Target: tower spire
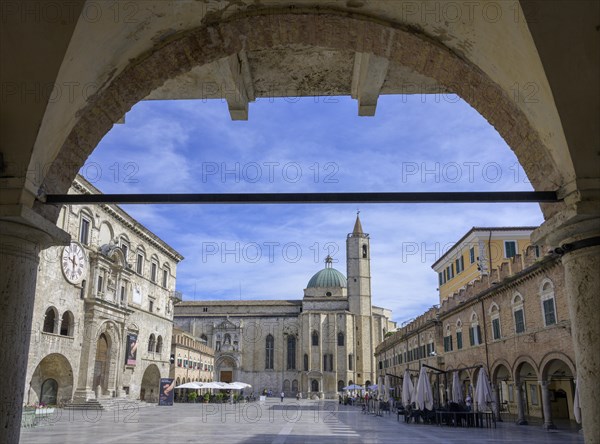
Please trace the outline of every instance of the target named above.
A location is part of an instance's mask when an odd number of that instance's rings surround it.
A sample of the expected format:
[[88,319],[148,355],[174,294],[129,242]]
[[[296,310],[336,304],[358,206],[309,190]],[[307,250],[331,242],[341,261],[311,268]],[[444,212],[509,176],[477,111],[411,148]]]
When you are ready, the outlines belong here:
[[364,234],[363,231],[359,215],[360,214],[360,210],[357,210],[357,213],[356,220],[352,234],[355,235],[360,235]]

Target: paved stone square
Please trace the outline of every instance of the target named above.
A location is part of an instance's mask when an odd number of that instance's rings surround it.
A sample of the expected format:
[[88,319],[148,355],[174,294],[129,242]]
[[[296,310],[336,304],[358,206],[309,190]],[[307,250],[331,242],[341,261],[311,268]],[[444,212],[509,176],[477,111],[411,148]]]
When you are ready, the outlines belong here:
[[544,431],[540,425],[518,426],[507,422],[499,423],[496,429],[455,428],[397,422],[395,414],[380,416],[363,413],[360,407],[342,406],[332,400],[323,402],[286,400],[282,403],[273,397],[263,404],[258,402],[246,404],[177,404],[171,407],[141,407],[135,403],[128,404],[115,411],[77,411],[57,410],[54,416],[42,421],[37,427],[22,430],[20,442],[24,444],[113,443],[179,443],[196,442],[222,444],[237,443],[278,444],[323,443],[331,444],[346,443],[457,443],[466,444],[526,442],[530,444],[539,443],[583,443],[583,434],[569,430]]

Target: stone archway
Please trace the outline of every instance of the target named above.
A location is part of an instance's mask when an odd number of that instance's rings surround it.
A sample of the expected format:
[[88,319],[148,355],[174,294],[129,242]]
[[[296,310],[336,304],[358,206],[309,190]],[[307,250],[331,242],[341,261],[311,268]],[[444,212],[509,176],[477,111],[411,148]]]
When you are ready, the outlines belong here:
[[[569,211],[562,214],[556,220],[550,221],[545,228],[539,232],[539,238],[546,237],[546,244],[556,246],[560,243],[576,240],[591,238],[590,233],[594,236],[598,236],[597,217],[597,192],[598,188],[596,172],[588,173],[595,167],[595,162],[589,162],[595,154],[588,147],[593,146],[598,146],[596,132],[597,113],[592,104],[590,109],[589,103],[594,103],[594,99],[597,99],[597,90],[590,91],[581,86],[582,91],[578,91],[579,85],[588,85],[592,82],[578,82],[561,72],[552,71],[549,67],[556,67],[556,65],[562,65],[566,67],[574,66],[574,63],[565,63],[559,55],[568,56],[572,62],[583,52],[597,48],[597,43],[590,44],[587,39],[589,31],[593,33],[593,41],[597,42],[597,36],[593,27],[588,27],[578,26],[582,31],[565,26],[562,13],[566,10],[570,13],[573,2],[569,6],[554,7],[554,1],[551,7],[541,7],[542,12],[549,15],[551,20],[540,20],[536,22],[527,23],[523,20],[519,20],[514,33],[517,37],[513,39],[506,45],[506,49],[512,49],[520,47],[517,43],[521,42],[534,48],[532,62],[537,65],[543,65],[542,69],[537,71],[534,77],[535,81],[541,80],[542,88],[546,94],[540,106],[529,112],[528,116],[535,120],[536,110],[544,114],[544,108],[561,111],[561,117],[556,121],[556,125],[548,126],[549,132],[543,134],[544,143],[553,137],[550,133],[559,134],[554,140],[554,144],[564,151],[559,152],[557,158],[564,162],[555,162],[564,165],[561,176],[563,180],[555,182],[550,178],[549,184],[558,187],[563,187],[564,194],[568,196]],[[590,356],[585,350],[590,350],[597,345],[599,334],[597,318],[588,313],[597,313],[599,288],[599,278],[592,278],[600,265],[599,258],[599,250],[598,246],[574,253],[567,254],[564,259],[567,285],[570,294],[573,332],[577,356],[577,363],[581,373],[581,385],[584,389],[582,396],[585,407],[584,412],[584,424],[588,424],[588,427],[595,427],[590,432],[586,432],[586,436],[598,436],[598,430],[594,424],[593,418],[597,417],[597,409],[595,401],[600,395],[600,385],[594,375],[598,373],[600,364],[598,356]],[[11,276],[7,283],[10,287],[6,294],[23,295],[27,297],[14,297],[15,303],[11,298],[9,309],[3,311],[7,313],[6,320],[13,318],[25,319],[25,325],[30,322],[33,303],[32,295],[34,291],[35,281],[24,281],[14,278],[14,275],[31,276],[35,277],[35,270],[38,250],[42,243],[58,239],[62,242],[69,242],[66,237],[52,231],[56,227],[51,227],[39,221],[33,222],[31,218],[26,218],[23,212],[29,208],[37,193],[37,189],[31,189],[27,186],[16,185],[8,194],[12,197],[7,201],[12,205],[22,205],[22,212],[15,218],[22,226],[17,229],[12,225],[14,221],[9,222],[9,230],[2,233],[9,240],[4,244],[11,245],[13,241],[17,246],[14,250],[21,256],[15,261],[16,255],[12,250],[6,257],[8,260],[1,261],[11,265],[3,267],[3,271],[10,270],[10,272],[3,272],[2,276]],[[46,147],[37,151],[45,151],[52,154],[39,156],[39,152],[34,152],[31,157],[20,156],[15,158],[10,158],[7,164],[22,164],[23,170],[27,169],[27,159],[32,170],[41,165],[47,166],[49,160],[54,161],[54,148],[63,146],[63,128],[68,132],[78,113],[92,125],[95,120],[105,126],[108,120],[110,126],[114,120],[114,116],[119,115],[120,109],[115,112],[115,108],[126,108],[131,106],[131,102],[136,102],[137,98],[129,99],[128,91],[125,87],[122,94],[114,94],[105,96],[101,106],[95,107],[86,107],[79,104],[66,112],[62,113],[60,109],[50,107],[50,123],[42,122],[43,110],[15,106],[15,113],[11,112],[17,122],[22,119],[27,128],[43,128],[39,131],[42,136],[35,141],[35,133],[31,131],[21,131],[21,125],[14,125],[14,132],[25,134],[26,139],[18,139],[16,144],[12,138],[12,143],[6,144],[15,147],[8,152],[16,151],[29,152],[33,145]],[[52,66],[49,73],[44,77],[51,83],[59,77],[55,75],[59,69],[64,56],[64,61],[76,59],[82,51],[73,53],[71,58],[66,58],[66,48],[72,36],[73,29],[85,29],[85,23],[78,27],[76,21],[66,26],[67,31],[63,34],[62,29],[60,38],[57,38],[58,43],[55,51],[46,51],[42,45],[38,45],[42,53],[56,53],[51,64],[44,63],[45,58],[32,56],[29,58],[39,60],[43,65]],[[51,185],[52,178],[58,178],[62,180],[62,176],[70,176],[68,171],[74,163],[80,163],[89,153],[87,146],[93,148],[97,142],[93,137],[89,138],[85,131],[76,134],[71,141],[75,148],[79,142],[84,148],[83,152],[71,151],[70,155],[59,157],[54,164],[53,169],[63,170],[46,181],[46,185]],[[111,89],[115,74],[129,76],[128,81],[133,84],[152,77],[153,71],[132,73],[128,68],[121,72],[122,64],[118,62],[115,67],[111,66],[97,76],[92,78],[92,82],[98,80],[98,84],[103,86],[102,92],[98,96]],[[277,21],[275,27],[281,30],[280,35],[273,39],[272,36],[268,36],[277,44],[292,40],[294,36],[303,36],[309,42],[314,45],[320,41],[320,35],[312,27],[294,28],[287,23]],[[149,37],[145,39],[132,49],[130,46],[135,46],[128,42],[122,41],[115,37],[114,41],[121,45],[119,51],[124,59],[134,60],[138,63],[152,57],[156,53],[147,49],[151,46],[145,40],[151,41]],[[214,34],[215,39],[207,39],[203,43],[202,39],[197,39],[198,53],[212,51],[217,45],[215,40],[221,39],[229,45],[235,47],[236,42],[229,39],[233,33],[228,33],[226,27],[215,25],[211,27],[210,33]],[[531,142],[529,131],[522,132],[516,129],[515,133],[523,136],[527,141],[522,140],[523,150],[519,150],[518,156],[523,164],[526,158],[532,164],[540,165],[541,174],[546,173],[543,162],[539,163],[537,158],[538,150],[529,150],[527,146],[531,143],[538,144],[540,139],[537,135],[533,135],[535,141]],[[503,78],[507,81],[501,94],[511,94],[507,89],[506,84],[514,80],[522,79],[522,76],[515,76],[508,70],[503,70],[500,58],[491,52],[488,58],[487,70],[482,66],[482,70],[488,72],[495,70],[489,68],[495,66],[500,75],[496,75],[496,79]],[[339,34],[331,32],[337,40],[357,40],[364,43],[372,38],[356,38],[355,35],[363,36],[363,27],[352,29],[346,34],[347,28],[338,28],[333,24],[321,23],[320,29],[330,30],[335,29],[340,29]],[[15,372],[22,372],[25,364],[27,353],[27,347],[15,346],[15,351],[7,354],[7,362],[11,363],[3,369],[9,369],[11,365],[16,367]],[[495,38],[488,39],[482,38],[480,33],[471,41],[466,41],[469,43],[461,49],[462,40],[457,48],[455,45],[453,52],[470,61],[472,43],[476,47],[490,42],[495,43]],[[176,67],[178,61],[196,57],[196,51],[173,53],[168,57],[164,58],[165,54],[157,55],[153,58],[160,60],[165,65]],[[439,34],[432,33],[433,37],[425,34],[425,38],[432,41],[434,45],[439,45],[443,49],[442,41],[449,40],[445,45],[452,46],[453,44],[446,36],[451,27],[446,24],[440,24]],[[520,125],[521,120],[518,115],[516,117],[499,107],[497,116],[492,119],[482,112],[496,127],[500,126],[493,122],[493,120],[507,118],[508,126]],[[432,70],[441,65],[426,51],[416,51],[413,52],[422,56],[421,67],[423,71]],[[420,26],[411,26],[411,22],[402,17],[391,21],[398,28],[407,29],[412,32],[419,33]],[[160,45],[167,47],[174,39],[172,32],[163,34],[157,32],[151,36]],[[219,21],[225,23],[232,20],[230,14],[219,10],[216,14],[210,14],[205,22],[213,21],[212,23]],[[519,13],[524,13],[527,18],[527,10],[536,9],[538,2],[521,1],[515,5]],[[362,2],[359,11],[363,11],[377,17],[380,22],[384,22],[387,16],[379,17],[370,1]],[[590,17],[598,16],[590,13],[592,9],[588,7],[581,9],[573,8],[578,17],[587,22]],[[583,70],[593,79],[597,78],[598,62],[594,61],[589,64],[584,64],[588,69]],[[470,72],[460,72],[459,76],[466,84],[477,83],[476,75],[472,76]],[[2,399],[10,399],[12,403],[21,404],[22,395],[14,395],[8,390]],[[574,44],[567,44],[560,39],[575,30]],[[9,21],[11,29],[22,28],[23,35],[30,33],[28,27],[14,25],[19,20]],[[65,121],[56,126],[62,129],[54,128],[51,122],[61,115],[66,115]],[[447,77],[451,77],[453,73],[453,65],[441,63],[442,69],[448,72]],[[356,10],[355,5],[349,6],[352,2],[348,2],[346,16],[352,17]],[[594,121],[593,128],[590,132],[590,125],[579,126],[580,117],[584,117],[584,122]],[[15,334],[15,344],[25,343],[23,334]],[[51,220],[56,214],[55,210],[44,211],[40,209],[40,213],[45,213]],[[572,174],[572,163],[578,163],[579,176]],[[263,19],[263,26],[257,26],[256,29],[261,31],[269,25],[269,19]],[[15,177],[14,184],[20,183],[22,177],[17,174],[12,176],[10,174],[6,177]],[[46,109],[46,96],[44,95],[38,106]],[[552,26],[556,24],[556,32],[547,32],[546,26]],[[17,74],[22,76],[24,71],[19,66],[15,65]],[[67,77],[69,81],[77,81],[81,80],[77,74],[73,77]],[[521,63],[525,66],[518,73],[523,74],[530,65],[526,63]],[[576,109],[580,105],[585,105],[583,113],[577,113]],[[21,261],[22,253],[27,250],[27,261]],[[487,31],[485,23],[478,23],[477,27]],[[536,180],[532,180],[536,189],[542,190]],[[19,412],[10,415],[13,423]],[[546,207],[544,212],[548,218],[551,213]],[[325,10],[319,10],[320,15],[326,17]],[[476,31],[466,26],[466,33]],[[27,308],[20,309],[14,308],[21,304]],[[85,39],[72,38],[73,43]],[[568,148],[562,139],[566,137],[568,141]],[[257,11],[248,11],[248,15],[252,16]],[[495,99],[491,97],[489,103],[494,105]],[[76,71],[82,66],[74,63]],[[29,227],[27,234],[23,235],[25,227]],[[543,38],[542,36],[558,36],[555,38]],[[287,2],[278,2],[284,8]],[[230,48],[229,54],[235,52],[235,48]],[[29,119],[23,117],[27,115],[36,116]],[[394,53],[402,53],[402,46],[399,51],[394,50]],[[565,87],[565,84],[576,85],[569,88]],[[19,94],[15,94],[16,100],[13,104],[18,101]],[[411,47],[407,46],[407,52],[412,52]],[[68,76],[74,73],[66,69]],[[531,125],[540,131],[539,125]],[[15,428],[11,425],[11,437]],[[112,45],[106,45],[109,50],[113,49]],[[69,62],[68,68],[73,68],[73,64]],[[138,40],[137,31],[133,39]],[[14,269],[18,269],[20,273],[13,273]],[[558,41],[560,48],[553,44]],[[372,54],[380,54],[375,49]],[[29,69],[29,71],[39,73],[34,69]],[[59,184],[56,189],[60,189],[63,184]],[[488,23],[491,32],[494,28]],[[38,84],[39,79],[35,78],[34,82]],[[550,79],[550,85],[545,80],[546,78]],[[583,155],[582,152],[589,152],[589,155]],[[475,63],[476,71],[480,67]],[[167,23],[165,30],[170,30]],[[544,52],[551,55],[545,57]],[[578,121],[576,125],[572,125],[574,121]],[[591,418],[586,421],[587,414]],[[22,378],[18,381],[24,382],[23,376]],[[34,47],[29,40],[30,47]],[[117,105],[110,105],[113,101]],[[238,30],[241,34],[243,28]],[[480,106],[474,105],[478,110]],[[59,25],[64,27],[64,22]],[[16,78],[19,82],[23,79]],[[121,35],[127,35],[123,31]],[[71,162],[75,159],[79,159],[75,162]],[[70,179],[66,179],[67,185]],[[16,428],[18,431],[18,419]],[[183,27],[176,30],[186,29]],[[535,43],[531,44],[532,38]],[[150,14],[154,12],[149,9]],[[235,11],[235,7],[230,9]],[[570,39],[568,43],[573,43]],[[548,72],[543,71],[548,68]],[[83,83],[87,83],[84,78]],[[517,139],[516,144],[520,144]],[[508,144],[513,146],[513,142]],[[540,60],[538,60],[538,51]],[[594,2],[590,3],[598,5]],[[52,190],[51,186],[48,190]],[[590,307],[594,307],[593,311]]]
[[62,404],[72,399],[73,391],[73,376],[72,367],[67,358],[61,354],[52,354],[43,358],[37,366],[32,375],[29,386],[26,403],[36,403],[43,402],[47,404]]
[[218,381],[225,382],[234,382],[237,377],[237,371],[238,367],[236,359],[233,356],[223,355],[218,358],[215,364],[216,373]]
[[[191,30],[149,52],[131,63],[102,90],[89,100],[58,153],[41,187],[49,193],[65,193],[72,182],[76,172],[101,139],[128,110],[166,82],[197,67],[207,65],[241,52],[279,51],[300,45],[309,48],[352,54],[367,53],[389,60],[391,72],[407,69],[438,82],[443,89],[453,91],[479,111],[501,135],[517,156],[536,190],[554,190],[565,181],[535,128],[508,91],[504,90],[480,69],[444,46],[434,43],[428,36],[364,16],[340,14],[330,11],[326,13],[291,13],[271,10],[263,16],[259,13],[232,18],[227,21]],[[36,210],[53,220],[58,216],[58,208],[36,204]],[[562,206],[541,206],[546,216],[556,213]],[[283,89],[280,96],[291,95]],[[327,77],[321,76],[315,87]],[[339,73],[326,73],[337,77]]]
[[541,367],[541,379],[540,383],[543,397],[547,395],[548,399],[543,399],[545,408],[544,412],[545,426],[552,429],[554,419],[566,420],[567,419],[574,420],[573,407],[573,403],[575,391],[575,380],[574,367],[568,356],[556,356],[559,354],[554,354],[544,361]]
[[99,337],[96,343],[96,352],[94,362],[94,371],[93,375],[92,386],[98,397],[99,396],[106,393],[108,389],[108,376],[110,369],[110,349],[108,339],[106,335],[103,332]]
[[158,367],[154,364],[150,364],[144,372],[141,383],[140,394],[140,401],[144,401],[149,403],[153,403],[158,402],[160,380],[161,376]]

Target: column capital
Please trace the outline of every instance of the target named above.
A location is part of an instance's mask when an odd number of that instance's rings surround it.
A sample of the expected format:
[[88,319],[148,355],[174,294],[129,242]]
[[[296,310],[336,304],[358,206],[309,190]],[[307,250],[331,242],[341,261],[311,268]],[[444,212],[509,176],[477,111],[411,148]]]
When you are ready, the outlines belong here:
[[565,206],[562,210],[548,218],[541,226],[532,233],[532,242],[542,244],[551,248],[559,246],[564,243],[577,241],[588,238],[600,236],[600,184],[595,180],[586,182],[568,184],[559,190],[559,196],[563,198]]
[[39,249],[43,249],[53,245],[67,245],[70,241],[70,235],[28,207],[23,205],[0,205],[0,236],[10,238],[12,242],[20,242],[39,245]]

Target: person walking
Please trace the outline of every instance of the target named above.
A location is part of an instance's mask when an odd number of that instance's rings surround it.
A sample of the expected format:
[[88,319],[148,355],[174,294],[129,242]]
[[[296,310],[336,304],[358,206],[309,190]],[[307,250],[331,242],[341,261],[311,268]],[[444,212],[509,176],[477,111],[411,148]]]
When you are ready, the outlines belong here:
[[283,402],[284,398],[285,395],[283,391],[280,393],[281,402]]

